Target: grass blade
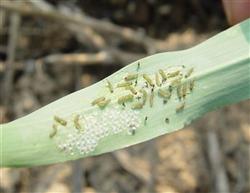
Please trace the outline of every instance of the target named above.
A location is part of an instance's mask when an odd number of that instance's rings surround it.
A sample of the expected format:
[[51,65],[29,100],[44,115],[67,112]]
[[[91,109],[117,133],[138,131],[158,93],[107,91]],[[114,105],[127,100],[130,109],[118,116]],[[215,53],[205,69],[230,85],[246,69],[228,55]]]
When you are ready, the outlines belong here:
[[[18,167],[50,164],[108,152],[142,142],[164,134],[178,130],[182,128],[193,120],[214,109],[250,98],[250,61],[249,57],[250,43],[250,19],[249,19],[221,33],[201,44],[188,50],[157,54],[142,59],[131,64],[120,70],[106,79],[99,82],[89,87],[66,96],[24,117],[0,126],[1,135],[0,148],[1,161],[0,166],[5,167]],[[174,92],[169,100],[167,93],[170,85],[162,83],[161,88],[157,87],[151,93],[150,81],[154,81],[155,74],[161,69],[168,69],[173,66],[186,74],[192,67],[195,71],[187,78],[183,78],[181,89],[182,95],[188,89],[183,86],[195,80],[193,91],[180,101]],[[122,99],[121,105],[117,104],[118,99],[125,95],[135,96],[131,88],[115,88],[116,84],[123,82],[128,73],[133,74],[138,73],[139,77],[131,75],[129,77],[135,78],[133,84],[137,84],[137,88],[142,88],[147,83],[149,88],[144,88],[147,92],[147,102],[139,98],[138,102],[144,103],[141,109],[139,104],[135,110],[131,110],[132,106],[137,99]],[[91,104],[97,97],[106,97],[98,102],[101,106]],[[114,93],[107,87],[107,80],[113,85]],[[102,137],[95,141],[97,134],[102,127]],[[145,96],[142,91],[137,89],[141,97]],[[106,127],[114,130],[104,132]],[[181,84],[177,83],[177,88],[173,87],[176,91]],[[81,154],[80,150],[90,153]],[[164,89],[163,93],[159,93],[159,89]],[[66,147],[60,145],[69,142]],[[54,136],[50,137],[51,132],[55,132]],[[166,76],[173,76],[169,72]],[[54,131],[52,124],[56,124]]]

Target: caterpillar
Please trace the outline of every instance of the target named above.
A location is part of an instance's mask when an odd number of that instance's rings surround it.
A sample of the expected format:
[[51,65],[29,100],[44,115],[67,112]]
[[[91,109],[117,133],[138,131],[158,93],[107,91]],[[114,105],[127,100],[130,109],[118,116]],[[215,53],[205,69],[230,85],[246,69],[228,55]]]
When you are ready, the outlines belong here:
[[180,74],[180,70],[177,70],[177,71],[169,73],[168,73],[167,77],[170,78],[177,76]]
[[95,105],[99,103],[100,103],[100,102],[105,100],[105,97],[102,97],[98,98],[92,101],[93,102],[90,104]]
[[134,87],[130,86],[129,86],[124,89],[129,90],[130,90],[132,94],[136,95],[137,93],[137,92]]
[[118,98],[118,104],[122,104],[129,101],[132,101],[134,97],[132,94],[129,94]]
[[128,74],[125,78],[124,77],[125,81],[130,81],[136,79],[137,79],[138,75],[139,74]]
[[121,83],[119,83],[118,82],[117,87],[125,87],[133,85],[132,84],[132,82],[125,82]]
[[161,69],[160,68],[159,73],[161,76],[164,82],[165,81],[167,80],[167,76],[163,70]]
[[76,115],[73,122],[74,122],[74,127],[78,130],[82,130],[82,127],[79,122],[80,115]]
[[55,124],[52,125],[53,130],[52,131],[49,135],[50,138],[53,138],[57,133],[57,125]]
[[171,92],[170,92],[167,90],[159,89],[158,92],[159,96],[163,98],[168,99],[171,97]]
[[176,111],[177,113],[182,111],[183,110],[185,106],[185,102],[184,102],[180,104],[176,107]]
[[107,86],[111,94],[112,93],[114,92],[113,87],[110,81],[107,80]]
[[148,75],[144,74],[143,73],[143,77],[149,85],[153,87],[154,85],[152,80]]
[[158,73],[155,73],[156,86],[157,85],[159,87],[161,87],[161,84],[160,79]]
[[66,126],[67,125],[67,121],[57,116],[54,116],[54,120],[58,123],[63,126]]
[[132,105],[132,109],[142,109],[143,107],[143,103],[139,102],[136,103]]
[[187,78],[193,73],[194,69],[193,67],[191,68],[187,71],[187,72],[185,76],[185,78]]
[[99,101],[101,102],[97,103],[97,105],[101,108],[105,108],[111,101],[111,99],[106,99],[108,100]]

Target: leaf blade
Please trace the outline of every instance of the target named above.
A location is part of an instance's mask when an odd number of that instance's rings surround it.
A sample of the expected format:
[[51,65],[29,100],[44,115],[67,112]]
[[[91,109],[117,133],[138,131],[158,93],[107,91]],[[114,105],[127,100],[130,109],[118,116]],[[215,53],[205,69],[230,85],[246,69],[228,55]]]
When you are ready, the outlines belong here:
[[[187,106],[183,112],[178,114],[174,111],[178,102],[176,99],[168,103],[166,109],[159,100],[155,102],[153,108],[147,106],[140,110],[140,118],[142,122],[147,115],[147,126],[141,125],[134,136],[128,136],[126,132],[106,137],[101,141],[93,152],[87,156],[96,155],[132,145],[151,139],[155,137],[181,129],[191,121],[216,108],[250,98],[249,71],[250,67],[249,52],[249,31],[250,19],[249,19],[199,45],[187,50],[182,51],[158,54],[144,58],[140,60],[140,73],[146,73],[153,74],[160,69],[165,68],[172,65],[179,66],[183,64],[195,68],[194,77],[196,81],[195,90],[186,101]],[[48,105],[29,115],[10,123],[1,125],[1,161],[0,166],[17,167],[41,165],[72,160],[85,156],[79,154],[73,155],[67,154],[59,151],[54,141],[48,137],[51,130],[51,125],[54,114],[58,114],[62,117],[70,117],[72,113],[80,112],[84,111],[86,114],[100,110],[90,105],[92,100],[101,96],[107,95],[109,91],[106,87],[106,81],[102,80],[96,84],[62,98]],[[106,78],[113,83],[120,82],[128,72],[134,72],[137,67],[137,61],[122,69],[116,73]],[[116,104],[116,100],[119,94],[114,94],[112,100],[112,105]],[[165,120],[166,116],[170,118],[170,123],[166,125]]]

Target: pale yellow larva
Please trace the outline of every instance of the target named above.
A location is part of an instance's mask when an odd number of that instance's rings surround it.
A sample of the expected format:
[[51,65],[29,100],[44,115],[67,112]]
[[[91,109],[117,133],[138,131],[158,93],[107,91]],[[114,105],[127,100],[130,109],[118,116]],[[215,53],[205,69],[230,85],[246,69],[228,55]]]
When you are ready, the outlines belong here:
[[178,76],[180,74],[180,70],[176,70],[178,71],[171,72],[167,74],[167,77],[170,78]]
[[66,126],[67,125],[67,121],[62,118],[58,117],[59,116],[54,116],[54,120],[58,123],[63,126]]
[[167,90],[161,89],[159,89],[158,92],[159,96],[163,98],[168,99],[171,97],[171,92]]
[[177,104],[176,111],[177,113],[182,111],[183,110],[185,106],[185,102],[180,103],[178,106]]
[[95,105],[99,103],[100,102],[105,100],[105,97],[100,97],[96,99],[91,102],[92,105]]
[[122,96],[118,98],[118,104],[122,104],[126,102],[132,101],[134,99],[134,95],[130,94],[124,96]]
[[79,130],[82,130],[82,127],[79,122],[80,116],[81,115],[76,115],[74,118],[74,122],[73,120],[74,124],[74,126],[77,130],[81,131]]
[[123,83],[119,83],[118,82],[117,87],[125,87],[133,85],[132,84],[132,82],[121,82]]
[[185,77],[186,78],[190,77],[194,70],[193,66],[192,68],[189,69],[186,74]]
[[135,110],[136,109],[142,109],[143,107],[143,103],[139,102],[135,103],[134,103],[131,108]]
[[111,101],[111,99],[106,99],[108,100],[99,101],[101,102],[97,103],[98,107],[103,108],[105,108]]
[[161,87],[160,77],[159,77],[158,73],[155,73],[155,81],[157,86],[160,87]]
[[161,69],[160,68],[159,73],[161,76],[163,81],[166,81],[167,80],[167,76],[165,72],[163,72],[165,71]]
[[177,87],[180,83],[181,85],[181,77],[175,79],[170,82],[170,86],[175,87]]
[[124,88],[127,90],[130,90],[131,93],[135,95],[137,94],[137,92],[133,86],[129,86]]
[[57,125],[55,124],[53,124],[52,127],[53,130],[52,131],[49,135],[50,138],[53,138],[57,133]]
[[113,87],[110,81],[107,80],[107,86],[111,94],[112,93],[114,92]]
[[147,74],[143,74],[143,77],[150,86],[154,87],[154,85],[153,81]]
[[136,79],[137,79],[138,75],[139,74],[129,74],[123,79],[126,81],[130,81]]

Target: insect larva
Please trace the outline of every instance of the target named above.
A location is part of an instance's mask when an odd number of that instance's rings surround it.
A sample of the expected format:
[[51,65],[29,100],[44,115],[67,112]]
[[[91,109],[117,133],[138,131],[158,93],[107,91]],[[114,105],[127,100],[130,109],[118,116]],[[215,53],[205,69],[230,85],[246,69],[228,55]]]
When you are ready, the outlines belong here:
[[158,91],[159,96],[163,98],[168,99],[171,97],[171,94],[168,90],[160,89]]
[[74,127],[78,130],[82,130],[82,128],[79,122],[80,115],[76,115],[73,122],[74,122]]
[[66,126],[67,125],[67,121],[57,116],[54,116],[54,119],[55,121],[63,126]]
[[109,99],[101,101],[98,103],[97,104],[100,108],[104,108],[110,103],[111,99]]
[[146,125],[148,117],[146,116],[145,115],[144,121],[144,125]]
[[161,87],[161,84],[160,79],[158,73],[155,73],[156,86],[157,85],[159,87]]
[[130,81],[136,79],[137,79],[138,75],[139,74],[128,74],[125,78],[124,77],[125,81]]
[[136,95],[137,93],[137,92],[134,87],[130,86],[129,86],[125,88],[127,89],[125,90],[130,90],[132,94]]
[[98,104],[100,102],[105,100],[105,97],[101,97],[99,98],[98,98],[92,101],[91,104],[94,105]]
[[182,87],[182,98],[185,98],[187,93],[187,84],[185,82]]
[[173,88],[174,87],[178,86],[181,82],[181,77],[176,79],[174,79],[173,82],[172,80],[170,84]]
[[110,81],[107,80],[107,86],[110,92],[113,93],[113,87]]
[[137,65],[137,72],[140,68],[140,62],[138,62]]
[[192,91],[194,87],[195,80],[191,80],[189,84],[189,88],[191,92]]
[[153,87],[154,85],[152,80],[147,74],[143,74],[143,77],[149,85]]
[[177,76],[180,74],[180,70],[177,70],[177,71],[169,73],[168,73],[167,77],[170,78]]
[[140,90],[140,91],[143,95],[143,104],[144,106],[147,100],[147,92],[143,89]]
[[182,87],[180,86],[178,86],[176,90],[178,98],[179,98],[180,101],[182,97]]
[[161,69],[160,68],[159,73],[161,76],[164,82],[165,81],[167,80],[167,76],[163,70]]
[[193,73],[194,69],[193,67],[188,70],[186,76],[185,74],[185,78],[187,78]]
[[50,138],[52,138],[56,135],[57,131],[57,125],[55,124],[52,125],[53,130],[52,131],[49,135]]
[[129,94],[118,98],[118,104],[122,104],[129,101],[132,101],[134,97],[132,94]]
[[131,108],[134,109],[142,109],[143,107],[143,103],[138,102],[138,103],[133,104]]
[[169,118],[166,117],[165,120],[165,121],[168,125],[169,122]]
[[132,82],[125,82],[121,83],[119,83],[118,82],[117,87],[125,87],[133,85],[132,84]]
[[151,107],[153,107],[153,102],[154,96],[154,92],[151,92],[150,99],[149,98],[150,106]]
[[179,112],[183,110],[185,106],[185,102],[181,103],[176,107],[176,112]]

